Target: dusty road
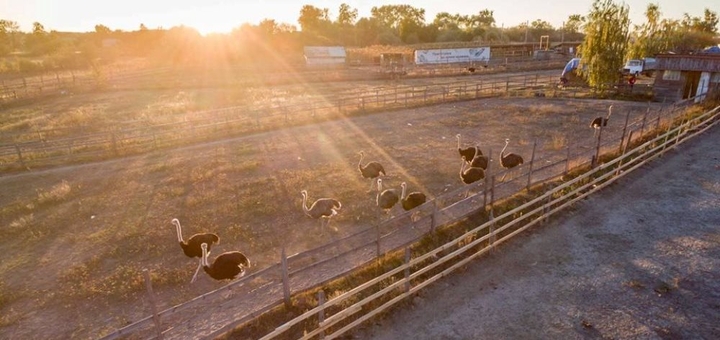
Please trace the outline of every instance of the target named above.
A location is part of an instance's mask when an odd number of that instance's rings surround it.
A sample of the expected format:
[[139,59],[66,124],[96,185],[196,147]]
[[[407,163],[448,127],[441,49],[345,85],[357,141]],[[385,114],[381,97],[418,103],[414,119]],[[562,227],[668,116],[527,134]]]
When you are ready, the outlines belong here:
[[492,254],[413,297],[408,306],[393,312],[391,316],[367,326],[353,334],[356,339],[582,339],[604,338],[619,339],[720,339],[720,150],[716,147],[720,136],[720,127],[716,127],[615,183],[607,189],[575,206],[574,210],[501,246]]

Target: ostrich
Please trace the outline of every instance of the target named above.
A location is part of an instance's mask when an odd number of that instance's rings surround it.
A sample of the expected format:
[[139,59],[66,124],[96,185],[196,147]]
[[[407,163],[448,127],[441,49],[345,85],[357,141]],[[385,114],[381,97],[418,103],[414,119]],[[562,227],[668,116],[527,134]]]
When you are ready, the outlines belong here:
[[487,170],[488,162],[488,157],[484,156],[480,150],[480,149],[476,147],[476,149],[480,152],[471,160],[470,165],[470,167],[481,168],[484,170]]
[[321,198],[317,200],[308,208],[307,205],[307,191],[302,189],[301,193],[303,198],[302,204],[304,213],[308,216],[314,219],[320,219],[321,233],[324,229],[324,220],[325,218],[328,226],[330,222],[330,219],[338,213],[342,206],[340,201],[330,198]]
[[208,251],[214,243],[219,243],[219,236],[213,233],[208,233],[196,234],[190,237],[187,242],[183,241],[181,224],[177,218],[173,218],[170,222],[176,226],[178,240],[185,255],[191,258],[197,257],[200,261],[198,266],[191,280],[192,284],[196,279],[202,263],[202,255],[201,244],[204,243],[208,244]]
[[378,187],[378,193],[376,197],[376,202],[377,206],[384,210],[386,214],[390,211],[399,200],[396,190],[390,189],[382,190],[382,179],[377,179]]
[[[406,189],[407,185],[405,181],[401,183],[402,190],[400,200],[402,206],[404,210],[409,211],[425,203],[427,199],[425,194],[418,192],[412,192],[406,196]],[[415,213],[411,214],[411,220],[415,221],[414,217]]]
[[597,136],[598,130],[602,127],[600,126],[604,127],[607,126],[608,121],[612,113],[612,111],[613,105],[610,105],[608,109],[608,113],[606,118],[601,117],[601,116],[597,117],[592,121],[590,125],[594,130],[594,136]]
[[386,175],[385,171],[382,165],[378,162],[372,161],[363,166],[362,161],[364,157],[364,152],[360,150],[360,160],[358,164],[358,168],[361,173],[362,177],[365,178],[371,179],[370,187],[368,191],[372,190],[375,179],[379,178],[380,174]]
[[238,251],[232,251],[223,253],[217,256],[211,266],[208,261],[208,243],[201,243],[202,251],[203,269],[209,276],[216,280],[231,280],[244,275],[245,273],[245,269],[250,267],[250,261],[244,254]]
[[470,184],[485,178],[485,173],[484,169],[476,167],[471,167],[465,168],[467,164],[467,161],[464,155],[462,158],[463,162],[461,165],[460,173],[460,177],[463,183]]
[[461,135],[457,133],[456,137],[458,145],[458,151],[461,157],[463,156],[467,159],[469,160],[473,160],[476,154],[482,155],[482,152],[476,146],[472,146],[467,148],[461,148]]
[[[505,155],[504,152],[507,147],[509,143],[509,139],[505,139],[505,145],[500,154],[500,164],[503,168],[507,169],[511,169],[523,163],[523,158],[517,154],[511,153]],[[507,171],[501,179],[503,181],[508,172]]]

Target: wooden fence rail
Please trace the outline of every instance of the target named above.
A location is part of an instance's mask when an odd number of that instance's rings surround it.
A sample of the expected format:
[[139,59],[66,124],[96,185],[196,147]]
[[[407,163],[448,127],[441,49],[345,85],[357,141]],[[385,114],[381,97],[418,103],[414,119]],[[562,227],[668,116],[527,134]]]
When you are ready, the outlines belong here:
[[[46,167],[61,164],[107,159],[114,157],[137,154],[159,149],[227,137],[248,134],[266,129],[279,128],[298,123],[315,121],[319,119],[331,119],[366,112],[428,105],[452,101],[467,100],[507,94],[511,91],[535,91],[544,90],[554,84],[555,77],[544,75],[522,75],[506,77],[492,82],[480,80],[414,87],[398,88],[372,94],[326,97],[324,104],[304,103],[251,110],[241,107],[201,112],[201,118],[179,122],[92,133],[73,137],[51,138],[57,133],[53,130],[45,130],[3,137],[15,139],[0,144],[0,172],[38,167]],[[495,90],[501,84],[501,90]]]
[[[275,265],[233,282],[224,287],[182,304],[170,307],[158,313],[163,328],[161,333],[168,336],[209,338],[220,335],[266,311],[281,305],[285,299],[282,287],[288,287],[290,294],[297,294],[348,274],[386,254],[403,248],[434,232],[441,226],[456,222],[473,213],[489,207],[491,216],[495,202],[527,188],[527,179],[531,177],[531,186],[559,178],[575,167],[587,165],[595,154],[595,149],[572,153],[569,148],[552,155],[536,155],[535,164],[550,162],[546,165],[515,169],[519,174],[496,184],[496,176],[505,176],[505,171],[488,172],[488,185],[477,183],[471,189],[477,192],[468,198],[464,195],[470,186],[462,187],[439,196],[422,206],[419,220],[412,222],[409,211],[330,244],[289,256]],[[664,152],[689,136],[691,132],[709,122],[717,116],[718,108],[673,128],[671,124],[681,112],[678,108],[691,102],[687,101],[658,111],[658,122],[662,116],[669,126],[665,132],[608,163],[601,163],[591,171],[559,186],[513,211],[491,218],[489,222],[451,243],[412,259],[404,266],[382,275],[377,279],[350,290],[357,292],[399,273],[410,270],[402,281],[406,288],[403,295],[392,300],[397,301],[430,283],[416,282],[436,267],[420,271],[415,267],[429,258],[450,252],[454,254],[465,254],[472,246],[458,247],[462,240],[473,239],[472,244],[476,245],[485,240],[480,233],[487,233],[495,246],[504,241],[507,229],[527,219],[530,223],[538,223],[571,203],[572,197],[565,194],[564,190],[614,166],[627,172],[633,169],[637,161],[620,161],[625,158],[642,159],[647,152]],[[145,337],[153,337],[157,332],[150,316],[103,337],[108,340],[131,334],[141,334]],[[335,322],[358,313],[358,306],[339,316],[333,308],[342,302],[336,298],[325,301],[322,308],[325,318],[322,330],[311,334],[321,334],[332,327]],[[625,133],[621,135],[605,134],[601,149],[603,154],[617,151],[617,144],[624,145]],[[642,137],[642,119],[625,124],[634,141]],[[619,170],[608,172],[590,183],[602,184],[601,180],[611,180]],[[583,194],[594,187],[584,183],[572,193]],[[211,312],[215,326],[200,321]],[[504,220],[512,217],[515,212],[523,212],[522,216],[514,222]],[[282,325],[273,334],[281,334],[293,325]],[[314,308],[303,316],[317,315],[320,310]],[[443,255],[441,264],[449,261],[453,258]],[[244,301],[242,308],[231,301]],[[229,291],[237,296],[231,297],[223,296]],[[446,268],[439,277],[450,272]],[[489,193],[490,201],[483,199]],[[471,256],[476,257],[486,249]],[[645,129],[646,134],[653,131]],[[180,324],[185,327],[173,327]]]
[[[609,185],[690,138],[703,132],[720,122],[719,118],[720,106],[697,117],[689,120],[661,134],[568,182],[564,183],[525,203],[475,228],[439,247],[417,256],[411,260],[406,259],[403,264],[332,299],[278,327],[261,339],[270,339],[280,336],[292,326],[306,320],[319,313],[323,313],[325,320],[319,323],[316,329],[308,331],[301,339],[309,339],[320,334],[329,339],[339,336],[356,326],[444,276],[536,224],[544,221],[550,216],[595,192]],[[364,298],[360,293],[402,273],[412,273],[396,280]],[[351,298],[358,300],[338,311],[332,308]],[[365,306],[383,297],[385,302],[370,310]],[[333,326],[347,319],[351,321],[328,335]],[[507,218],[513,218],[496,229],[491,230],[497,221]],[[396,291],[400,286],[405,286],[404,292],[388,297],[384,296]],[[523,222],[526,223],[508,233],[502,233]],[[441,272],[428,277],[432,270],[442,268]],[[352,320],[351,318],[361,311],[365,314]],[[438,259],[427,264],[429,258]],[[498,236],[494,243],[487,242]],[[437,257],[448,251],[452,253]],[[622,163],[627,157],[631,160]],[[619,171],[607,171],[615,168]]]

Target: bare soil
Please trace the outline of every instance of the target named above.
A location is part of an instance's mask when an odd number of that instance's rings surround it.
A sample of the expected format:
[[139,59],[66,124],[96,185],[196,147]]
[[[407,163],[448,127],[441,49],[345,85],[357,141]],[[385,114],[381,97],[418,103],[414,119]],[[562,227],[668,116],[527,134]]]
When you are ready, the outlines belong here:
[[720,127],[716,127],[690,141],[577,205],[572,211],[543,227],[538,227],[502,245],[493,253],[465,267],[458,273],[431,286],[382,319],[355,332],[354,339],[711,339],[720,339],[720,200],[720,154],[716,141],[720,140]]
[[[150,269],[160,309],[168,308],[226,284],[201,276],[193,286],[188,283],[198,263],[182,255],[170,220],[178,217],[185,227],[186,236],[203,231],[218,232],[222,242],[212,250],[216,254],[232,250],[243,250],[260,269],[278,262],[282,245],[290,255],[369,227],[374,223],[374,196],[367,193],[369,182],[359,177],[357,152],[364,149],[367,159],[382,162],[388,172],[385,185],[396,188],[405,180],[411,190],[423,191],[430,197],[461,186],[455,134],[462,133],[464,145],[478,144],[497,155],[506,137],[512,140],[509,150],[529,157],[534,140],[538,140],[538,158],[565,154],[565,147],[592,148],[592,130],[587,124],[598,115],[604,115],[609,104],[615,104],[615,117],[608,126],[607,134],[618,134],[622,129],[625,112],[635,121],[646,111],[646,103],[540,98],[496,98],[383,113],[323,123],[106,162],[0,177],[0,224],[4,236],[0,240],[0,339],[50,338],[96,338],[148,315],[141,270]],[[302,215],[300,190],[308,189],[310,198],[335,197],[343,202],[343,212],[331,221],[338,231],[321,235],[317,232],[319,223]]]

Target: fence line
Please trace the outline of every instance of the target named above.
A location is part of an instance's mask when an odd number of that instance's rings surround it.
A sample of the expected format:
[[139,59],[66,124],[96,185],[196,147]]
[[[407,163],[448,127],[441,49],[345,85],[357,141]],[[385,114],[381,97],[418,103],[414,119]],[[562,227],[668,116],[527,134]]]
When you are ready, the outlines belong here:
[[[428,235],[432,235],[440,227],[457,221],[484,208],[486,202],[492,214],[494,204],[527,187],[527,178],[531,177],[533,186],[558,178],[567,173],[569,163],[574,164],[570,169],[586,166],[595,154],[595,150],[571,153],[569,148],[558,153],[567,156],[536,156],[534,164],[551,161],[548,165],[534,167],[524,166],[514,169],[518,174],[496,184],[495,178],[506,175],[507,171],[488,171],[490,187],[483,188],[482,181],[442,194],[419,208],[421,217],[416,222],[410,219],[411,211],[380,222],[377,225],[329,244],[287,257],[285,269],[280,263],[233,282],[222,288],[180,305],[170,307],[160,312],[164,335],[186,337],[210,337],[220,335],[264,312],[282,304],[284,299],[282,289],[283,285],[290,287],[290,294],[297,294],[348,274],[386,254],[402,249]],[[113,339],[124,335],[140,333],[149,338],[156,333],[150,316],[105,336],[104,339]],[[652,141],[656,143],[665,138],[662,148],[673,145],[689,131],[688,127],[698,120],[689,120],[677,128],[670,129]],[[542,210],[544,218],[555,212],[559,201],[551,199],[552,193],[531,202],[543,206],[539,210],[523,214],[527,219]],[[679,108],[692,102],[686,101],[658,111],[658,117],[666,117],[670,127],[680,112]],[[618,139],[612,134],[603,134],[608,140],[603,145],[601,154],[617,151],[617,145],[624,142],[624,135]],[[625,125],[635,140],[642,138],[642,119]],[[324,303],[325,326],[339,319],[327,309],[339,303],[331,299]],[[499,227],[492,232],[492,237],[500,236],[505,230],[502,223],[507,213],[490,220]],[[553,193],[588,177],[582,177],[556,189]],[[452,248],[448,246],[437,250],[422,260]],[[202,321],[209,315],[213,316],[213,326]],[[478,191],[473,196],[463,197],[466,190]],[[232,291],[235,297],[225,297],[219,293]],[[413,273],[406,283],[415,280],[421,274]],[[606,169],[607,165],[601,163],[594,171]],[[488,191],[492,194],[489,202],[483,201]],[[253,306],[238,306],[238,300]],[[636,152],[636,148],[625,153],[625,157]],[[280,270],[290,273],[283,279]],[[186,329],[167,325],[187,325]],[[635,163],[622,163],[623,169]],[[410,293],[420,288],[411,286]],[[492,244],[500,244],[501,237]]]
[[[574,203],[607,186],[690,138],[703,132],[720,122],[717,118],[720,106],[661,134],[604,164],[572,180],[550,190],[536,198],[489,221],[473,229],[445,244],[411,260],[406,260],[403,264],[332,299],[280,326],[261,339],[271,339],[285,332],[292,326],[321,312],[325,315],[325,320],[319,323],[317,328],[305,334],[301,339],[308,339],[318,334],[322,334],[332,326],[360,311],[363,306],[395,290],[402,285],[413,287],[399,294],[329,335],[325,338],[335,338],[421,289],[518,234]],[[410,275],[406,275],[391,284],[332,315],[328,316],[329,308],[357,295],[362,291],[386,280],[401,272],[415,271]],[[441,265],[448,263],[457,258],[461,258],[448,268],[412,286],[412,280],[422,280],[423,275],[436,268],[442,269]],[[488,241],[509,228],[533,217],[531,221],[483,247],[482,243]],[[443,256],[429,265],[422,266],[423,262],[448,250],[458,248],[452,252]],[[500,219],[513,218],[496,230],[487,231]],[[463,254],[477,247],[481,248],[463,258]],[[633,157],[628,163],[622,164],[622,159]],[[616,167],[619,172],[605,171]],[[571,187],[580,183],[584,183],[577,188]],[[517,213],[522,213],[520,217],[514,217]],[[691,133],[693,127],[700,127]],[[668,137],[677,136],[677,140]],[[469,239],[473,240],[462,246]],[[567,192],[563,191],[573,188]]]
[[325,97],[325,105],[319,106],[314,102],[250,110],[243,107],[235,107],[199,112],[200,118],[180,122],[99,132],[72,137],[51,138],[55,130],[42,130],[20,135],[10,135],[15,139],[33,139],[29,141],[12,142],[0,145],[0,171],[21,170],[33,167],[45,167],[81,161],[89,161],[143,153],[154,150],[212,140],[221,137],[236,136],[300,123],[396,108],[403,108],[504,95],[509,95],[511,91],[543,91],[556,81],[554,76],[530,74],[509,76],[490,82],[481,80],[428,85],[421,87],[410,86],[372,94]]

